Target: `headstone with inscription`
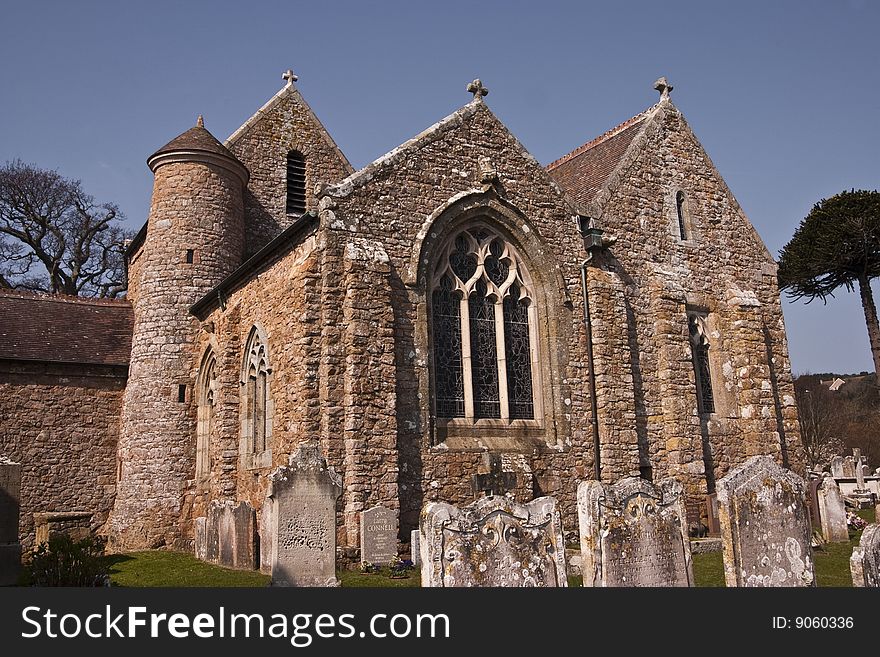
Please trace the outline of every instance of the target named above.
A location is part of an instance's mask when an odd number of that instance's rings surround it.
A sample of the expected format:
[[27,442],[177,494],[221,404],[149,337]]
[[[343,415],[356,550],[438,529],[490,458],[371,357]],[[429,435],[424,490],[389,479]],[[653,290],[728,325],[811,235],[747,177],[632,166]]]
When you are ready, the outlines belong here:
[[880,587],[880,524],[871,524],[864,529],[858,546],[854,548],[850,562],[851,571],[854,587]]
[[20,494],[21,484],[21,465],[10,460],[0,456],[0,586],[15,585],[21,572],[21,547],[19,539]]
[[324,460],[317,445],[313,443],[302,443],[295,454],[291,455],[288,466],[280,466],[269,477],[270,482],[269,497],[273,500],[272,527],[272,586],[339,586],[335,574],[336,538],[335,502],[342,492],[342,479]]
[[838,479],[846,477],[845,472],[844,457],[839,455],[835,455],[830,462],[830,467],[832,476]]
[[386,565],[394,562],[398,555],[397,550],[398,518],[397,511],[378,505],[362,512],[360,537],[361,541],[361,563],[370,564]]
[[541,497],[523,505],[505,496],[487,496],[461,508],[441,502],[431,502],[424,507],[420,521],[421,577],[423,587],[567,587],[564,543],[561,518],[555,498]]
[[717,482],[725,577],[727,587],[786,587],[815,586],[814,566],[811,548],[811,533],[806,500],[805,483],[801,477],[777,464],[771,456],[753,456]]
[[849,542],[849,537],[844,498],[834,478],[826,472],[821,480],[821,484],[816,490],[822,536],[829,542]]
[[249,570],[257,568],[257,549],[256,518],[254,508],[246,501],[235,502],[231,500],[214,500],[209,504],[206,516],[194,519],[195,554],[197,558],[231,568]]
[[629,476],[610,486],[594,481],[582,481],[578,488],[578,514],[579,518],[583,583],[584,587],[693,587],[692,563],[685,505],[681,484],[673,479],[663,480],[656,486],[644,479]]

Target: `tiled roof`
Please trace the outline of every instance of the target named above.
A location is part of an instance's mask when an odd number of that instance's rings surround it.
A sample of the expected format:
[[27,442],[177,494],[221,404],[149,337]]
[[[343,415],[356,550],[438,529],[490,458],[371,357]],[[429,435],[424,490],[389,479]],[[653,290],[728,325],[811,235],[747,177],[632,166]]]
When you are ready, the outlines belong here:
[[175,138],[154,153],[149,159],[163,153],[178,151],[200,151],[212,153],[224,156],[238,162],[234,154],[230,151],[206,129],[200,125],[196,125]]
[[133,311],[127,300],[107,300],[83,298],[60,295],[56,296],[5,289],[0,291],[0,358],[4,359],[112,365],[125,365],[129,363],[133,326]]
[[584,204],[592,201],[621,160],[646,119],[656,107],[656,105],[624,122],[600,136],[553,162],[546,167],[550,174],[575,202]]

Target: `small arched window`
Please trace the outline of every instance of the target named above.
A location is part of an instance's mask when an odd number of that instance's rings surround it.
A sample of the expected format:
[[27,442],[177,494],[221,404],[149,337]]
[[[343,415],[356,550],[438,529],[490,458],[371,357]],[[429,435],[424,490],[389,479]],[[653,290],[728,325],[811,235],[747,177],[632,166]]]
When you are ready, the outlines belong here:
[[268,349],[264,335],[255,325],[250,332],[246,345],[241,381],[242,391],[241,407],[242,423],[242,438],[241,453],[253,467],[262,467],[266,464],[252,457],[269,452],[271,444],[273,406],[269,387],[271,372]]
[[210,444],[217,386],[216,373],[216,359],[213,350],[209,348],[204,355],[199,371],[197,387],[197,418],[195,475],[197,481],[203,481],[209,477],[211,468],[210,449]]
[[686,198],[684,192],[679,190],[675,196],[676,213],[678,230],[680,240],[685,241],[690,239],[689,234],[686,215],[687,211],[686,206]]
[[297,151],[290,151],[287,156],[286,199],[286,214],[299,215],[304,213],[306,209],[306,181],[305,160],[302,154]]
[[537,319],[533,292],[529,277],[514,247],[502,236],[481,226],[461,231],[448,241],[434,270],[431,287],[431,313],[433,353],[434,410],[437,418],[524,420],[536,419],[535,378],[538,366],[536,344]]

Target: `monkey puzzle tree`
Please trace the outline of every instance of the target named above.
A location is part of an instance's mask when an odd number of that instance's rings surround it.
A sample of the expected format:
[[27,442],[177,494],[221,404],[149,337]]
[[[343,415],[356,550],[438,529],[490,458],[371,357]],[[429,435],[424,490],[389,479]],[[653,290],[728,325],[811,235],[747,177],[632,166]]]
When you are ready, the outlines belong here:
[[67,180],[55,171],[41,169],[17,160],[0,167],[0,286],[69,295],[115,297],[125,291],[124,239],[129,236],[120,225],[121,213],[114,204],[96,204],[94,198],[83,191],[79,181]]
[[851,292],[858,285],[865,316],[870,344],[876,372],[880,374],[880,327],[870,284],[871,280],[880,274],[880,191],[852,190],[819,201],[802,221],[791,239],[781,250],[779,262],[779,285],[793,299],[805,298],[808,303],[819,297],[824,303],[841,285]]

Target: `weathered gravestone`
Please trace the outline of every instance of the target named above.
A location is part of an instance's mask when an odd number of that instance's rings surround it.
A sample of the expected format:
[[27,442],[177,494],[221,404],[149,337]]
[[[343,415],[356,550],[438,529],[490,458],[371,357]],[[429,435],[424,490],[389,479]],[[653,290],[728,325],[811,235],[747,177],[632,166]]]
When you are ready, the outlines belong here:
[[269,495],[273,503],[271,536],[272,546],[272,586],[339,586],[335,574],[336,540],[335,506],[342,489],[342,481],[338,474],[327,465],[316,443],[303,443],[289,460],[289,465],[279,467],[269,476],[270,484]]
[[846,512],[843,495],[831,474],[825,473],[816,491],[821,529],[823,537],[829,542],[849,542],[849,537],[847,523]]
[[839,455],[835,455],[830,462],[830,467],[832,476],[838,479],[847,477],[844,473],[845,466],[844,463],[844,457]]
[[261,509],[260,522],[259,541],[260,571],[271,575],[272,563],[273,535],[274,519],[274,504],[272,498],[266,498]]
[[859,545],[853,549],[850,564],[854,587],[880,587],[880,524],[871,524],[866,527],[862,534]]
[[203,561],[207,561],[207,516],[194,518],[194,551],[196,559]]
[[815,585],[814,567],[811,550],[811,532],[806,503],[804,481],[794,473],[779,466],[773,458],[768,456],[753,456],[717,482],[717,488],[723,544],[723,556],[726,586],[731,587],[790,587]]
[[217,563],[223,566],[240,569],[253,569],[257,568],[256,523],[255,509],[247,501],[234,502],[230,500],[214,501],[209,506],[208,527],[215,530],[217,534],[209,535],[208,540],[217,542]]
[[33,514],[35,537],[35,546],[44,543],[48,543],[51,538],[63,535],[75,542],[92,537],[91,522],[93,513],[85,511],[72,511],[60,512],[53,511],[49,512],[37,512]]
[[423,510],[420,523],[421,575],[423,587],[562,587],[567,586],[563,532],[556,500],[551,497],[542,497],[521,505],[508,497],[488,496],[477,500],[462,509],[442,502],[428,503]]
[[361,563],[387,565],[395,561],[397,557],[397,546],[398,518],[397,511],[378,505],[362,512],[361,517],[360,537],[361,549]]
[[652,586],[659,587],[693,587],[691,555],[686,512],[681,484],[673,479],[663,480],[656,486],[644,479],[629,476],[610,486],[594,481],[581,481],[577,494],[581,549],[581,567],[584,587]]
[[411,530],[411,542],[410,544],[411,560],[413,564],[417,568],[421,566],[420,537],[420,530]]
[[19,542],[19,530],[21,466],[4,457],[0,457],[0,586],[14,585],[18,580],[21,569],[21,546]]

